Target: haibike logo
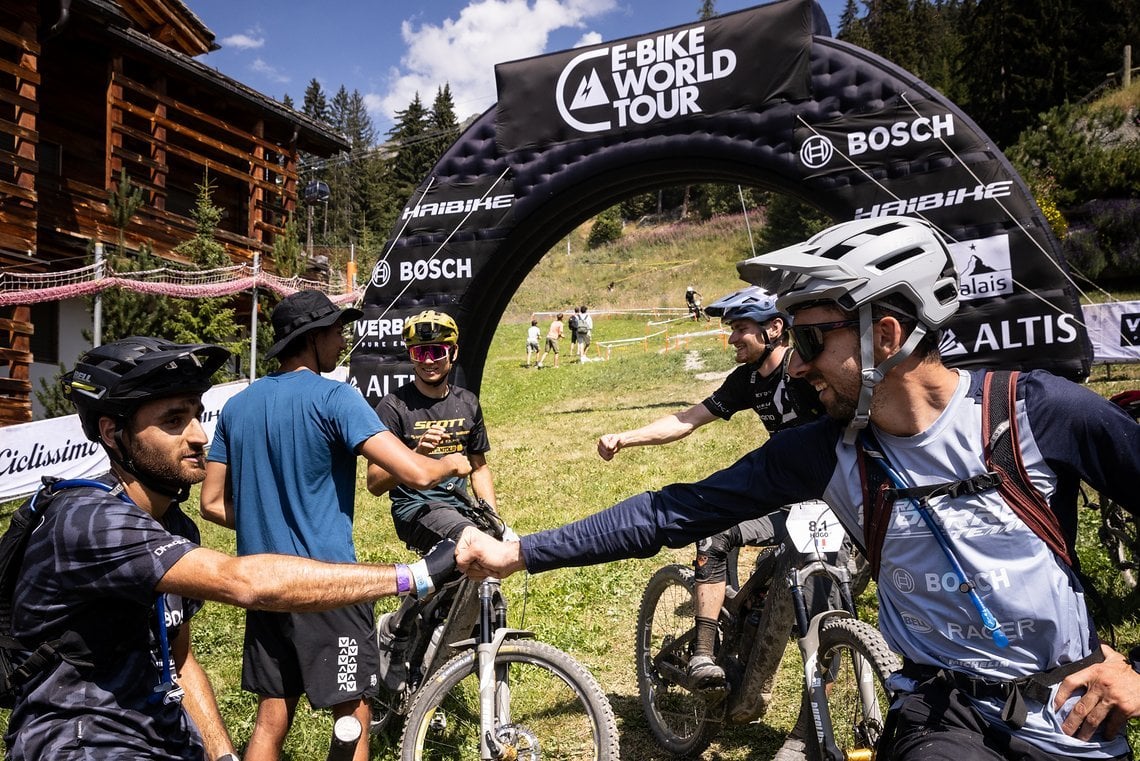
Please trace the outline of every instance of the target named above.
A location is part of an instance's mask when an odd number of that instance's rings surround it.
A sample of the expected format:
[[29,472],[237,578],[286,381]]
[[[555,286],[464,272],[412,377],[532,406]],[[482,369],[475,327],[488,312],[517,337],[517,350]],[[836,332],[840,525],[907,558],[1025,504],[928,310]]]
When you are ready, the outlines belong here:
[[[448,258],[399,262],[399,281],[406,282],[433,279],[442,279],[453,280],[472,277],[473,267],[471,258],[456,259]],[[390,281],[392,273],[390,265],[382,259],[374,267],[371,282],[374,287],[383,287]]]
[[954,135],[954,125],[953,116],[948,113],[931,117],[920,117],[908,122],[897,122],[889,126],[878,126],[866,132],[852,132],[848,134],[848,156],[855,156],[871,151],[882,151],[888,148],[898,148],[913,142],[925,142]]
[[705,27],[701,26],[585,52],[572,59],[561,72],[557,83],[556,102],[560,116],[567,125],[582,132],[601,132],[614,128],[613,118],[585,121],[574,114],[584,109],[605,108],[605,117],[616,117],[618,127],[648,123],[702,112],[698,99],[701,84],[730,76],[737,66],[736,53],[731,49],[706,50],[704,37]]
[[1006,180],[973,187],[965,187],[947,191],[873,205],[869,209],[861,207],[856,210],[854,219],[865,219],[889,215],[907,215],[947,207],[959,205],[967,201],[981,201],[1010,196],[1013,180]]
[[949,249],[960,277],[959,284],[960,300],[965,301],[1010,294],[1014,291],[1008,235],[1002,234],[981,239],[949,244]]
[[436,202],[422,203],[410,208],[406,207],[403,211],[401,219],[405,221],[414,218],[449,215],[508,208],[514,203],[514,196],[507,194],[476,199],[456,200]]

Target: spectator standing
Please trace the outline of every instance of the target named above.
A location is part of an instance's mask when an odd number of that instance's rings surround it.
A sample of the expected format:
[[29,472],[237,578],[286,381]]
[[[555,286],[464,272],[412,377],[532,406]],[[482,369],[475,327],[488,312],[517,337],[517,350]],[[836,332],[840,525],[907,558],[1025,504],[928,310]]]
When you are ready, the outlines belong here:
[[569,333],[571,356],[576,358],[579,354],[579,348],[577,340],[577,335],[580,321],[579,312],[579,307],[575,307],[572,312],[568,320],[567,325]]
[[[224,404],[213,440],[202,495],[202,516],[236,530],[238,555],[270,552],[344,563],[356,561],[352,536],[357,454],[379,463],[405,481],[425,488],[471,470],[466,457],[432,459],[410,451],[380,423],[361,395],[348,384],[321,377],[334,369],[346,344],[343,325],[362,316],[358,309],[339,310],[324,293],[307,289],[285,298],[272,312],[275,342],[266,357],[280,356],[280,370],[258,380]],[[242,679],[243,688],[259,696],[257,717],[245,757],[246,761],[269,761],[278,759],[302,692],[315,708],[331,708],[335,717],[354,714],[364,727],[369,725],[369,697],[375,694],[378,662],[372,605],[360,604],[322,613],[281,613],[255,610],[247,611]],[[367,760],[367,736],[358,743],[355,760]]]
[[587,357],[587,350],[591,344],[593,323],[592,318],[587,312],[587,307],[583,304],[579,309],[578,325],[576,333],[577,352],[580,362],[585,362]]
[[563,334],[563,322],[562,324],[563,313],[559,312],[551,323],[547,333],[543,352],[538,361],[537,368],[543,368],[548,353],[553,352],[554,356],[554,367],[557,368],[559,360],[559,343]]
[[532,360],[537,357],[539,350],[540,331],[537,319],[532,318],[531,323],[527,331],[526,344],[526,367],[531,367]]
[[412,593],[438,557],[413,566],[325,564],[303,558],[261,554],[235,558],[199,546],[199,529],[180,509],[192,486],[204,479],[206,437],[199,420],[203,410],[201,395],[230,353],[219,346],[178,344],[150,337],[130,337],[86,352],[62,381],[64,393],[75,406],[85,435],[102,446],[110,460],[110,471],[93,479],[56,480],[44,487],[14,515],[5,544],[30,516],[27,542],[12,600],[13,634],[26,651],[44,651],[54,641],[59,657],[26,664],[30,676],[18,687],[5,738],[8,758],[17,761],[80,761],[109,758],[236,761],[233,743],[223,722],[209,678],[195,658],[191,634],[192,621],[205,599],[267,610],[315,611],[371,601],[397,592]]

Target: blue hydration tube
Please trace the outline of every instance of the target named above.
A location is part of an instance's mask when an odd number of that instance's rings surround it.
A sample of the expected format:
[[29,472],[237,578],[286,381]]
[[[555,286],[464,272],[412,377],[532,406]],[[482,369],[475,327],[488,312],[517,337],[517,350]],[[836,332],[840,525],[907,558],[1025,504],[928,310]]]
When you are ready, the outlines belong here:
[[[1001,630],[1001,626],[992,612],[978,595],[973,584],[969,580],[946,535],[930,511],[926,499],[916,499],[912,496],[906,495],[912,506],[917,510],[942,550],[959,582],[959,591],[966,593],[980,616],[984,629],[1000,649],[1009,646],[1009,639]],[[860,435],[861,442],[866,453],[877,461],[896,489],[906,489],[907,485],[878,446],[874,446],[864,430]]]

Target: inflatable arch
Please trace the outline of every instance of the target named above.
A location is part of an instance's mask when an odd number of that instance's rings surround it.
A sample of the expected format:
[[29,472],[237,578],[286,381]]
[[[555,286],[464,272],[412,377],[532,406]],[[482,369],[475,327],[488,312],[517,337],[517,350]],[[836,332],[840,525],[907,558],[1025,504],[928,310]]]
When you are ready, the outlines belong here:
[[967,115],[929,86],[879,56],[814,31],[811,0],[784,0],[695,24],[496,66],[499,101],[461,135],[410,199],[370,277],[350,368],[351,380],[371,402],[412,377],[400,336],[403,318],[429,307],[442,308],[458,320],[463,340],[455,381],[478,392],[487,351],[497,324],[518,286],[546,252],[580,222],[633,194],[686,183],[725,182],[791,194],[839,220],[894,214],[918,215],[938,226],[952,241],[960,276],[962,308],[946,332],[941,349],[948,365],[1046,368],[1075,379],[1087,376],[1092,356],[1077,299],[1053,233],[1019,175]]

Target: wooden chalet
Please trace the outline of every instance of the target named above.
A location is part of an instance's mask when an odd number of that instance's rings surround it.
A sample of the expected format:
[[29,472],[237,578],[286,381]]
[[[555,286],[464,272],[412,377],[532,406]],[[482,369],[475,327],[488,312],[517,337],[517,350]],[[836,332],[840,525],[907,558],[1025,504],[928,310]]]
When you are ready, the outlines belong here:
[[[344,138],[325,126],[194,60],[217,47],[213,33],[179,0],[5,0],[0,6],[0,270],[47,272],[74,269],[89,260],[92,240],[113,240],[118,235],[106,203],[123,170],[144,193],[146,202],[127,229],[128,249],[148,242],[159,256],[175,260],[174,247],[194,234],[190,213],[206,172],[214,186],[213,203],[224,210],[218,236],[235,262],[249,262],[256,251],[270,270],[272,243],[298,205],[298,155],[329,156],[349,148]],[[60,302],[0,310],[0,422],[30,419],[28,366],[34,361],[73,361],[56,338],[42,333],[58,331]]]

